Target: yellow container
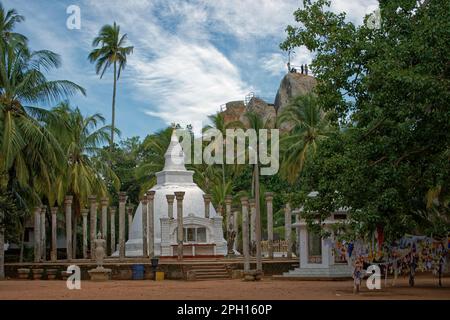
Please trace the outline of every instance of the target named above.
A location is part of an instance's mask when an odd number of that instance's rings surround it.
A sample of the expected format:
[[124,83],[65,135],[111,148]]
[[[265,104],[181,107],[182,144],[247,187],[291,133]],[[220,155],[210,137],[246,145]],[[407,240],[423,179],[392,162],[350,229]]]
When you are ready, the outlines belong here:
[[164,272],[156,272],[156,281],[163,281],[164,279]]

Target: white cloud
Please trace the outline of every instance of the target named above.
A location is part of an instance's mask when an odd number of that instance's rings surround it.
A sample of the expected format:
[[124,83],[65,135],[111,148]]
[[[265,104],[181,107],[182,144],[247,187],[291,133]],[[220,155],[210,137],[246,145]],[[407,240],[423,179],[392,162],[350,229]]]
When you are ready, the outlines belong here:
[[155,107],[145,112],[150,115],[159,117],[168,123],[175,122],[183,124],[192,124],[197,128],[207,115],[216,112],[221,104],[232,99],[242,99],[247,91],[246,86],[240,79],[238,70],[213,46],[204,47],[189,43],[171,43],[157,59],[151,59],[141,56],[129,62],[134,71],[137,91],[135,96],[142,100],[151,101]]
[[[275,76],[280,75],[286,73],[287,69],[287,65],[288,58],[287,54],[274,53],[267,57],[264,57],[260,60],[262,68],[271,74]],[[299,65],[310,64],[313,58],[313,54],[303,46],[295,49],[291,54],[291,67],[301,67]]]
[[[39,47],[51,49],[62,54],[64,60],[62,73],[65,78],[73,80],[85,86],[94,108],[100,105],[109,112],[109,90],[107,101],[99,91],[109,89],[111,77],[107,76],[100,83],[92,65],[84,58],[91,49],[91,41],[102,25],[116,20],[122,31],[128,33],[131,44],[135,46],[134,54],[129,57],[128,67],[120,81],[120,98],[134,99],[129,103],[142,106],[130,111],[130,119],[144,113],[161,119],[167,123],[176,122],[196,125],[206,120],[206,116],[218,110],[220,105],[230,100],[241,99],[250,91],[259,90],[243,80],[243,75],[251,76],[249,82],[264,81],[264,74],[250,69],[259,62],[260,69],[268,75],[277,77],[286,71],[287,54],[279,52],[278,43],[285,37],[284,30],[288,24],[295,24],[293,13],[301,4],[298,0],[196,0],[192,1],[136,0],[121,1],[101,0],[81,0],[80,4],[82,19],[82,30],[78,42],[68,38],[74,33],[67,34],[67,30],[55,26],[56,22],[49,18],[52,14],[65,19],[65,5],[58,4],[57,13],[45,11],[38,5],[25,6],[27,19],[28,35],[39,43]],[[332,0],[332,9],[336,11],[347,11],[349,20],[361,22],[368,6],[373,5],[377,0],[362,0],[356,1]],[[292,58],[292,65],[310,63],[313,55],[304,48],[297,48]],[[220,48],[214,45],[218,42],[215,35],[224,36],[220,41]]]
[[[134,54],[129,58],[125,81],[132,83],[133,92],[127,93],[143,104],[142,109],[146,114],[160,118],[167,123],[177,122],[184,125],[191,124],[198,128],[208,115],[216,112],[221,104],[234,99],[243,99],[245,94],[252,88],[241,80],[240,73],[237,67],[230,62],[227,58],[202,35],[204,28],[202,22],[206,21],[202,7],[194,7],[187,4],[179,6],[169,6],[167,11],[162,12],[164,16],[177,16],[179,24],[176,33],[157,23],[157,19],[149,20],[146,16],[153,11],[137,12],[131,10],[127,4],[125,8],[109,9],[120,23],[122,30],[126,30],[135,47]],[[95,16],[110,15],[111,12],[104,13],[101,2],[96,2],[94,9]],[[200,18],[199,22],[192,17]]]
[[345,0],[333,0],[331,3],[331,10],[335,12],[345,12],[348,19],[353,22],[357,24],[361,24],[365,15],[369,13],[373,7],[378,5],[378,0],[351,0],[353,1]]

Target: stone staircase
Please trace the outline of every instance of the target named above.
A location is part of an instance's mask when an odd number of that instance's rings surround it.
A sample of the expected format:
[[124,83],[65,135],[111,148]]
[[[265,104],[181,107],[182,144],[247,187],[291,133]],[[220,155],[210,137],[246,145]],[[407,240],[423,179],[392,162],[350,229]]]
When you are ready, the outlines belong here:
[[227,270],[226,266],[223,264],[193,264],[190,270],[195,272],[195,279],[198,280],[210,280],[227,279],[231,279],[229,272]]

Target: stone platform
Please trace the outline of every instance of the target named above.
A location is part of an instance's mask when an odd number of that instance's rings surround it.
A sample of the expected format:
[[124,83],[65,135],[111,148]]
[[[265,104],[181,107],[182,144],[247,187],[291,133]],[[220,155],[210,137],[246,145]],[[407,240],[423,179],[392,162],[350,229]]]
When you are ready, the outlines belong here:
[[[187,273],[199,266],[216,265],[224,266],[232,278],[233,270],[243,270],[243,258],[228,258],[211,258],[207,259],[197,258],[185,258],[181,262],[173,258],[160,258],[157,271],[165,272],[165,279],[172,280],[186,280]],[[89,280],[90,278],[88,271],[97,267],[95,260],[80,259],[70,261],[61,260],[56,262],[30,263],[9,263],[5,264],[5,272],[7,277],[14,279],[18,279],[18,269],[24,268],[35,269],[58,269],[56,278],[61,280],[61,272],[67,270],[68,265],[76,265],[81,268],[81,280]],[[145,273],[145,279],[153,279],[153,274],[150,259],[134,258],[127,258],[121,261],[117,258],[108,258],[104,260],[103,266],[111,270],[111,280],[132,280],[132,269],[133,265],[140,264],[144,265]],[[263,259],[263,266],[264,276],[280,275],[298,266],[298,260],[294,259],[281,258],[271,259]],[[250,265],[252,269],[256,269],[256,262],[253,258]],[[45,271],[42,279],[47,279]]]
[[287,272],[284,272],[283,275],[275,276],[273,278],[284,280],[344,280],[351,279],[352,272],[351,267],[346,264],[339,265],[332,265],[327,268],[323,268],[318,267],[314,268],[310,267],[306,268],[296,268]]

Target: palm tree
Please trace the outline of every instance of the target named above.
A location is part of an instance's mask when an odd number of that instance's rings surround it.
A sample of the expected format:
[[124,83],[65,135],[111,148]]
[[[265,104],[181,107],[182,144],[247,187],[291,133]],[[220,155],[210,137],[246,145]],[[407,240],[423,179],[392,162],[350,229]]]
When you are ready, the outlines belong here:
[[115,21],[113,25],[104,25],[101,29],[97,37],[93,39],[92,46],[96,48],[89,54],[88,58],[91,63],[96,63],[95,68],[97,74],[100,74],[100,78],[102,78],[106,70],[113,64],[113,85],[112,108],[111,137],[110,140],[110,153],[112,154],[114,143],[115,117],[115,106],[117,81],[120,77],[121,71],[125,68],[127,61],[127,56],[133,52],[133,46],[125,46],[127,39],[127,34],[120,36],[120,27]]
[[43,119],[50,116],[49,112],[41,108],[28,106],[24,104],[38,104],[42,102],[53,102],[80,92],[85,95],[85,90],[74,83],[66,80],[47,80],[43,72],[60,66],[60,59],[58,55],[50,51],[45,50],[30,52],[27,47],[19,45],[17,46],[9,46],[1,52],[0,71],[0,168],[1,172],[8,172],[9,190],[16,181],[20,187],[26,188],[33,184],[38,187],[38,191],[49,191],[51,187],[51,173],[56,168],[60,167],[61,150],[57,141],[54,137],[42,124]]
[[172,126],[166,128],[146,137],[142,144],[144,156],[143,160],[136,169],[136,173],[135,173],[137,181],[141,186],[141,193],[143,193],[156,184],[156,178],[155,173],[160,171],[163,169],[165,161],[164,155],[170,143],[173,130]]
[[[57,198],[58,202],[62,204],[65,194],[72,194],[78,201],[80,206],[86,204],[89,195],[94,194],[101,196],[106,196],[107,190],[104,178],[107,176],[112,178],[115,183],[115,187],[119,188],[119,180],[115,174],[108,165],[100,161],[96,161],[97,157],[102,151],[102,145],[109,142],[109,138],[110,126],[102,126],[98,128],[98,125],[104,124],[105,120],[103,116],[97,113],[92,115],[84,116],[78,108],[72,108],[66,101],[51,110],[59,121],[55,122],[52,118],[48,122],[48,129],[55,135],[63,150],[65,162],[64,173],[58,177],[56,184]],[[120,132],[116,128],[116,134]]]
[[64,156],[64,165],[62,173],[56,177],[55,182],[54,194],[50,197],[50,201],[56,200],[59,204],[63,203],[65,195],[69,194],[73,195],[74,211],[73,220],[73,252],[76,253],[77,220],[81,214],[81,210],[88,202],[88,195],[95,194],[102,197],[107,195],[106,176],[113,182],[117,191],[119,188],[119,179],[107,164],[99,160],[98,156],[102,151],[101,145],[109,142],[109,138],[110,126],[102,126],[98,129],[97,126],[104,123],[105,119],[98,113],[88,116],[84,116],[78,108],[72,108],[66,101],[51,110],[52,117],[47,118],[47,125],[48,129],[57,139],[62,149]]
[[288,182],[293,183],[296,181],[304,166],[305,161],[310,155],[314,155],[316,151],[318,142],[326,138],[330,133],[332,129],[326,117],[326,115],[318,105],[316,96],[312,94],[308,94],[295,97],[280,114],[278,119],[278,123],[287,125],[292,128],[284,135],[280,138],[280,147],[282,154],[281,174],[285,177]]
[[257,135],[256,152],[256,162],[253,166],[253,174],[252,193],[255,200],[256,222],[255,229],[256,227],[256,268],[257,272],[262,272],[262,262],[261,239],[261,221],[260,198],[260,192],[259,169],[259,130],[264,129],[268,129],[270,125],[269,121],[263,119],[258,113],[251,111],[245,113],[245,117],[248,119],[249,128],[255,130]]
[[[244,126],[243,122],[238,121],[226,122],[223,113],[217,112],[216,114],[210,115],[207,118],[211,121],[211,125],[208,125],[203,128],[203,132],[204,132],[210,129],[215,129],[219,131],[225,139],[226,135],[226,130],[228,129],[243,128]],[[223,159],[222,164],[222,182],[224,186],[226,183],[226,174],[225,159]],[[215,140],[211,142],[214,145],[219,140]],[[219,146],[219,148],[223,148],[225,145],[225,140],[223,142],[223,146]]]
[[57,141],[42,123],[42,119],[49,116],[49,112],[36,106],[43,102],[48,103],[79,93],[85,94],[85,90],[74,83],[66,80],[47,80],[44,72],[60,67],[60,59],[58,55],[48,50],[30,51],[26,45],[24,38],[12,32],[13,25],[23,19],[11,10],[0,18],[0,24],[2,29],[0,51],[0,181],[0,186],[5,186],[0,192],[11,194],[21,210],[28,212],[28,207],[41,202],[41,197],[51,193],[53,179],[61,169],[62,151]]
[[[213,195],[213,201],[216,205],[220,205],[224,206],[225,197],[231,193],[232,189],[232,179],[239,173],[241,165],[228,165],[227,167],[225,157],[222,159],[221,170],[221,180],[217,179],[214,165],[208,167],[208,169],[203,172],[196,175],[201,180],[207,178],[213,183],[213,186],[204,189]],[[240,121],[236,121],[226,122],[223,113],[219,112],[215,114],[207,116],[211,122],[211,125],[207,125],[203,129],[204,134],[208,130],[213,129],[218,130],[221,134],[223,138],[223,143],[221,146],[215,145],[221,140],[212,140],[210,143],[213,148],[222,148],[225,154],[226,141],[225,138],[227,129],[231,129],[244,128],[244,124]],[[202,165],[195,165],[193,170],[201,171]],[[209,174],[209,177],[206,177],[205,174]],[[231,170],[226,170],[227,168],[231,168]]]
[[0,4],[0,46],[4,48],[9,43],[14,41],[19,43],[26,44],[27,38],[23,34],[13,32],[15,25],[20,22],[24,21],[24,17],[18,14],[15,9],[11,9],[6,12],[1,2]]

